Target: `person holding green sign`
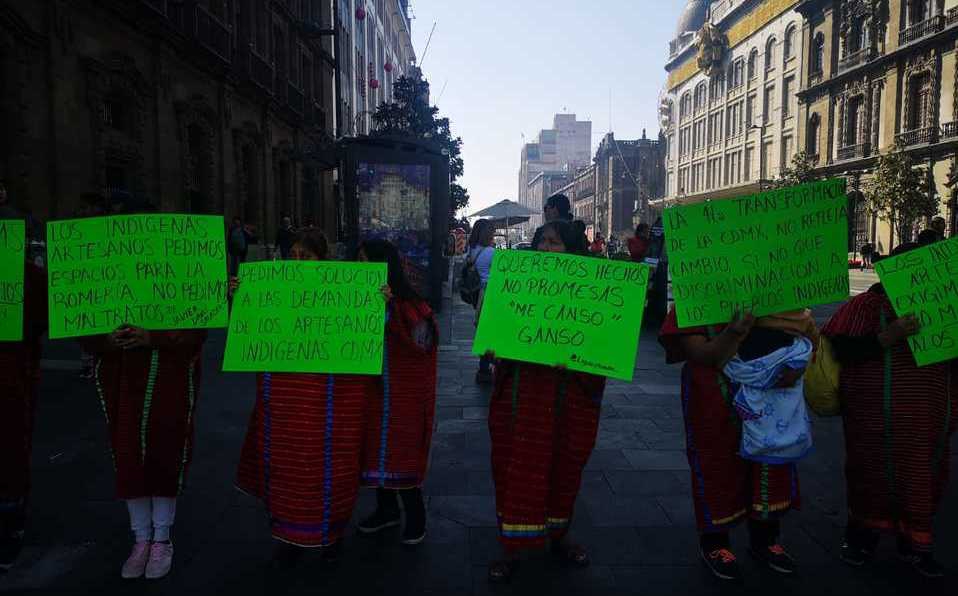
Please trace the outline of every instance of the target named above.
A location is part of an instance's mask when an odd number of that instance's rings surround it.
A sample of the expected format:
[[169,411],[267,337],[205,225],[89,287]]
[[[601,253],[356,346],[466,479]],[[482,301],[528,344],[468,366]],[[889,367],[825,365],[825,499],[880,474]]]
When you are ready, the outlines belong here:
[[[856,568],[873,559],[881,530],[897,534],[899,553],[920,575],[940,578],[945,572],[933,555],[934,516],[946,491],[951,467],[950,441],[958,425],[958,359],[919,367],[906,339],[920,331],[914,315],[897,316],[883,284],[876,284],[844,305],[823,329],[841,365],[840,386],[845,430],[847,495],[849,516],[840,558]],[[894,257],[918,248],[918,244],[904,244],[892,251]]]
[[[351,517],[359,491],[367,397],[374,392],[373,377],[367,375],[296,373],[262,373],[257,375],[257,397],[250,419],[238,467],[236,485],[240,490],[261,500],[268,511],[272,535],[279,543],[274,553],[274,562],[279,565],[293,564],[306,548],[323,548],[323,560],[333,563],[342,551],[342,537]],[[328,242],[320,230],[306,230],[298,235],[291,248],[290,259],[316,261],[327,260]],[[235,277],[231,281],[231,292],[237,290],[240,282]]]
[[151,331],[123,324],[110,334],[86,337],[80,340],[84,348],[94,355],[95,382],[110,434],[116,478],[116,496],[126,502],[135,541],[131,554],[121,569],[121,577],[128,579],[144,576],[151,580],[164,577],[171,569],[173,553],[171,538],[176,508],[176,499],[183,487],[193,451],[194,416],[200,381],[202,348],[206,338],[206,330]]
[[[583,470],[595,445],[606,378],[559,368],[502,359],[496,367],[495,380],[489,411],[489,428],[492,444],[492,463],[500,539],[504,556],[489,566],[489,580],[495,583],[508,583],[518,566],[520,552],[525,549],[542,548],[550,539],[553,554],[569,565],[586,567],[591,562],[585,550],[567,538]],[[560,253],[584,253],[572,224],[562,220],[554,220],[545,224],[535,250]]]
[[21,550],[25,527],[27,502],[30,491],[30,462],[35,410],[40,376],[41,338],[47,328],[47,297],[45,272],[31,262],[26,262],[23,287],[23,333],[21,341],[0,341],[0,573],[10,569]]
[[402,544],[418,545],[426,536],[426,512],[421,488],[425,479],[431,443],[435,410],[438,349],[438,327],[428,303],[419,296],[406,279],[398,250],[387,240],[368,240],[359,249],[359,261],[383,262],[387,264],[389,294],[382,376],[374,379],[366,410],[365,439],[362,480],[364,486],[377,489],[377,509],[358,526],[360,533],[372,534],[400,524],[400,512],[397,495],[402,501],[406,524],[402,536]]
[[[682,400],[686,434],[687,455],[691,472],[692,494],[702,559],[716,578],[735,582],[741,579],[741,570],[731,546],[729,533],[733,526],[747,518],[752,556],[774,571],[785,574],[794,573],[793,559],[779,542],[780,520],[790,509],[798,507],[800,500],[796,464],[774,464],[748,460],[741,456],[742,422],[733,403],[734,391],[722,369],[736,356],[744,354],[743,347],[750,348],[759,357],[778,347],[778,332],[746,343],[757,323],[752,314],[738,315],[726,326],[679,328],[675,308],[669,311],[658,338],[665,349],[667,363],[684,363],[682,374]],[[781,372],[783,386],[794,383],[800,372]],[[801,335],[805,326],[799,318],[796,335]]]

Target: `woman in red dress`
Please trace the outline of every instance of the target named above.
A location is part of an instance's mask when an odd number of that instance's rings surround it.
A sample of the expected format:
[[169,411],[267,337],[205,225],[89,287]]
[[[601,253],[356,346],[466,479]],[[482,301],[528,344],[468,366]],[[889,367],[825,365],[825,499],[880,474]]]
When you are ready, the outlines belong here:
[[[872,558],[882,530],[897,535],[899,555],[924,577],[941,577],[945,572],[933,556],[933,519],[946,491],[951,467],[950,442],[958,424],[958,359],[922,367],[917,366],[906,338],[919,330],[914,316],[897,317],[882,284],[877,284],[844,305],[824,328],[842,365],[840,384],[845,435],[848,524],[840,558],[852,566],[862,566]],[[902,245],[892,255],[901,254],[918,246]]]
[[359,261],[384,262],[388,268],[388,303],[383,374],[374,380],[366,411],[366,430],[362,477],[363,486],[377,488],[377,506],[376,511],[359,525],[359,532],[371,534],[400,524],[400,514],[397,496],[402,500],[406,523],[402,535],[402,543],[409,545],[419,544],[426,535],[426,514],[421,488],[425,479],[431,444],[436,398],[438,328],[431,309],[409,284],[404,274],[400,254],[390,242],[379,240],[364,242],[359,251]]
[[791,509],[799,506],[799,490],[796,465],[792,464],[772,465],[746,460],[739,455],[741,440],[741,422],[732,402],[734,391],[722,371],[726,363],[733,358],[752,330],[755,320],[751,315],[744,316],[723,327],[678,327],[675,310],[671,309],[662,327],[658,341],[665,347],[667,363],[684,362],[681,389],[689,467],[691,471],[692,494],[701,549],[701,557],[715,576],[724,580],[740,580],[741,572],[730,544],[729,530],[744,519],[748,520],[752,556],[773,570],[787,575],[794,572],[794,561],[779,543],[779,520]]
[[[342,549],[342,537],[351,517],[358,494],[367,396],[372,392],[373,377],[360,375],[289,373],[260,373],[257,378],[257,399],[251,415],[238,469],[237,488],[264,501],[273,537],[281,543],[274,554],[277,563],[288,564],[294,562],[305,548],[320,548],[327,563],[336,560]],[[308,230],[298,235],[289,253],[293,260],[325,260],[328,252],[326,237],[318,230]],[[239,282],[234,277],[230,288],[235,291]]]
[[40,373],[41,339],[47,328],[47,285],[45,271],[26,261],[23,289],[23,340],[14,342],[0,342],[0,573],[11,568],[21,549],[25,524],[26,507],[30,489],[30,461],[34,420]]
[[[552,552],[566,563],[580,567],[588,566],[590,560],[585,550],[567,538],[583,470],[595,445],[605,378],[554,367],[503,360],[496,367],[496,377],[490,404],[489,427],[492,444],[492,462],[500,542],[504,556],[490,565],[489,580],[496,583],[509,582],[518,565],[521,550],[541,548],[550,540]],[[583,243],[568,222],[557,220],[544,225],[540,240],[534,249],[547,252],[586,253]]]
[[129,579],[145,576],[151,580],[165,576],[170,570],[173,553],[171,531],[175,516],[176,500],[182,489],[192,454],[194,430],[194,415],[200,380],[202,347],[207,333],[202,330],[154,331],[125,325],[108,335],[85,338],[81,341],[87,352],[94,355],[95,382],[110,434],[116,478],[116,496],[126,501],[135,542],[132,552],[121,570],[121,577]]

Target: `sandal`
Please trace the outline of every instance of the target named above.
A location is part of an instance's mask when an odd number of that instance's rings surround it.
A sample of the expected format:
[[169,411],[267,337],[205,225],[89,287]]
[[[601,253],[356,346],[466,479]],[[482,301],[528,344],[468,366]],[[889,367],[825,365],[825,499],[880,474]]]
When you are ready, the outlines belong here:
[[519,567],[520,563],[517,558],[512,560],[501,560],[495,561],[489,565],[488,576],[490,583],[499,584],[508,584],[511,580],[513,575]]
[[561,560],[563,564],[574,567],[581,568],[589,567],[591,561],[587,552],[582,546],[575,544],[568,544],[561,542],[552,545],[552,554]]

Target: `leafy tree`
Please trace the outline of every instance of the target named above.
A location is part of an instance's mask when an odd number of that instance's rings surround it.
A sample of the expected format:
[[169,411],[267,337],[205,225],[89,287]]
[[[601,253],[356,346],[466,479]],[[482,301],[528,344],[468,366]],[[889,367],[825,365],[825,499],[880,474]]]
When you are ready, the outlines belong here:
[[778,188],[794,186],[814,181],[818,178],[814,171],[814,165],[804,150],[795,154],[792,159],[791,165],[783,169],[778,179],[773,182],[772,186]]
[[454,182],[464,173],[464,164],[461,154],[462,141],[460,137],[452,137],[449,118],[440,117],[438,108],[428,104],[429,83],[419,76],[402,76],[395,81],[393,87],[394,102],[380,104],[373,117],[375,127],[374,136],[404,136],[426,141],[436,145],[441,152],[449,157],[450,187],[450,221],[454,221],[456,212],[469,204],[469,195],[467,190]]
[[899,144],[894,150],[879,157],[878,163],[874,176],[867,184],[865,191],[866,204],[871,213],[890,222],[899,239],[909,237],[913,225],[922,218],[929,218],[935,216],[939,210],[938,200],[931,191],[933,185],[925,168],[916,168],[912,159]]

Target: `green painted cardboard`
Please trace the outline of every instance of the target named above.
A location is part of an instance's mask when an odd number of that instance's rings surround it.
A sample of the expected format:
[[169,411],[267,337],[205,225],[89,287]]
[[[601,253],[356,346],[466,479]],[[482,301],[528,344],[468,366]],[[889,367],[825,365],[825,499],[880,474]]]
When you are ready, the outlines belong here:
[[21,220],[0,220],[0,342],[9,341],[21,341],[23,337],[23,326],[25,250],[25,223]]

